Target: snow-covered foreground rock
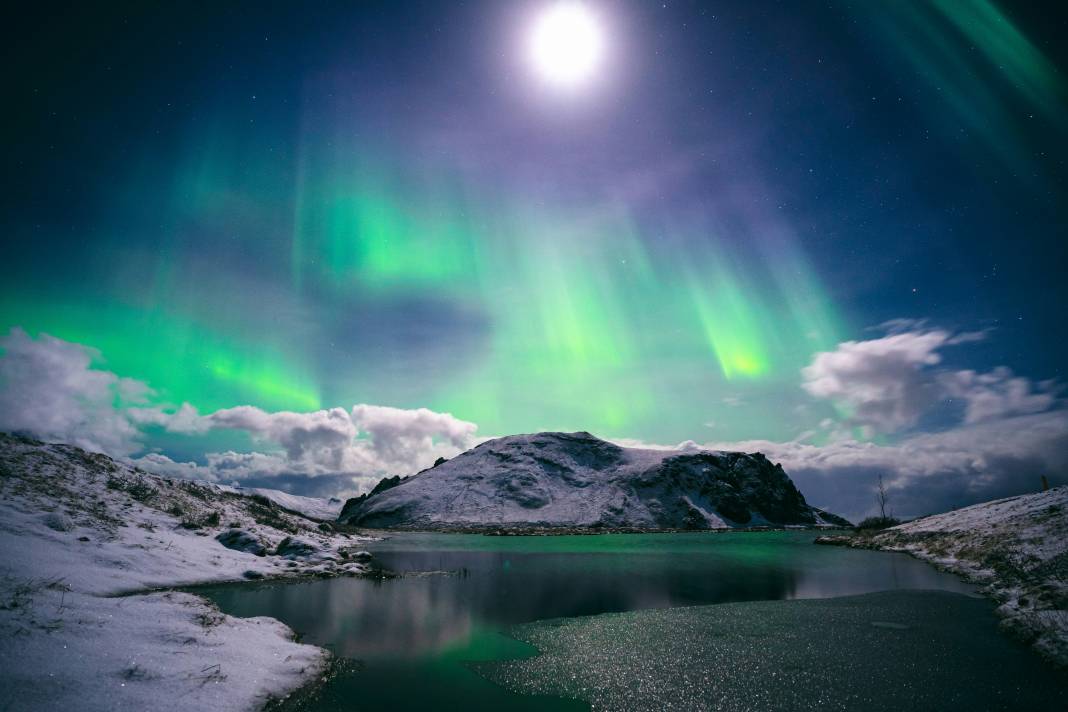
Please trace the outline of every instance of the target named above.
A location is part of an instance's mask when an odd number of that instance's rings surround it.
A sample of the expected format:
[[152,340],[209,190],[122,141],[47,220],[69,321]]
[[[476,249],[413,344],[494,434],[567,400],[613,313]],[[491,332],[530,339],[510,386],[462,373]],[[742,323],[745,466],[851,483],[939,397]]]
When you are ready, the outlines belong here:
[[347,501],[339,520],[360,526],[394,528],[513,528],[716,529],[749,526],[848,526],[848,522],[810,506],[782,469],[760,454],[625,448],[581,432],[508,436],[488,441],[446,462],[403,480],[383,481],[370,495]]
[[822,543],[906,552],[985,586],[985,592],[1001,603],[997,610],[1005,630],[1031,643],[1036,650],[1059,666],[1068,667],[1068,487],[1059,487],[1045,492],[1002,499],[916,520],[868,536],[824,537]]
[[[205,599],[183,592],[150,590],[200,583],[306,576],[358,575],[367,572],[366,558],[357,554],[363,539],[342,534],[281,508],[262,496],[250,497],[212,485],[152,476],[104,456],[63,445],[50,445],[0,433],[0,708],[7,710],[76,709],[87,710],[256,709],[322,674],[328,660],[326,651],[294,642],[291,630],[273,618],[238,619],[222,614]],[[227,548],[217,537],[234,547],[234,540],[259,545]]]

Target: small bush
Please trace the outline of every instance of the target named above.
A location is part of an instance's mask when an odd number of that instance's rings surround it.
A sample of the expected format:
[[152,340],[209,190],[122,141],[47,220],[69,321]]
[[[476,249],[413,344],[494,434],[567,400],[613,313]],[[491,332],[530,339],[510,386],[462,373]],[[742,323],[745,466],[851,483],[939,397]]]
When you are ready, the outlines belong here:
[[275,509],[275,503],[267,497],[261,494],[254,494],[249,498],[253,501],[269,509]]
[[178,487],[187,494],[195,498],[202,500],[211,500],[212,491],[200,482],[188,480],[178,481]]
[[127,493],[136,500],[144,503],[152,499],[157,493],[154,487],[138,477],[134,482],[128,485],[126,489]]
[[289,521],[268,510],[267,514],[252,513],[254,521],[258,524],[294,534],[298,532],[299,528]]
[[180,522],[180,526],[186,529],[197,530],[206,527],[215,527],[219,526],[221,519],[219,512],[212,511],[202,516],[197,516],[196,513],[183,516]]
[[106,482],[107,489],[125,492],[135,500],[145,503],[154,498],[158,493],[154,487],[139,476],[131,480],[118,477],[111,473]]
[[901,523],[897,518],[886,516],[874,516],[865,519],[855,526],[857,530],[877,530],[884,529],[895,526]]
[[256,523],[291,533],[295,533],[300,530],[282,514],[282,510],[273,502],[262,495],[257,494],[250,497],[251,501],[247,510]]

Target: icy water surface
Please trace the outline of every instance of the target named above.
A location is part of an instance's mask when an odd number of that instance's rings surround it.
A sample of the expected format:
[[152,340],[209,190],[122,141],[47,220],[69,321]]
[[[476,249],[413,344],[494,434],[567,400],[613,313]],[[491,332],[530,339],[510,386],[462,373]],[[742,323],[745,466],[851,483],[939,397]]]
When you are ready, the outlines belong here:
[[1068,689],[1051,678],[1030,652],[1008,643],[997,630],[987,602],[940,591],[895,591],[832,599],[753,602],[642,611],[535,623],[512,630],[515,635],[535,645],[541,654],[533,658],[476,665],[485,675],[521,693],[562,695],[590,701],[595,709],[658,712],[665,710],[741,712],[796,710],[895,712],[902,710],[1068,710]]
[[[716,709],[791,709],[774,702],[779,687],[826,683],[840,661],[887,657],[885,683],[874,689],[906,706],[907,691],[896,683],[911,671],[944,659],[929,679],[975,686],[977,678],[997,688],[997,674],[975,675],[975,663],[957,665],[951,661],[967,654],[1008,661],[1018,679],[1036,694],[1061,694],[1031,654],[997,634],[990,603],[968,596],[972,588],[907,556],[812,545],[812,532],[765,532],[543,537],[489,537],[477,535],[399,534],[369,546],[382,566],[406,575],[390,580],[337,579],[297,583],[217,587],[206,592],[226,612],[240,616],[270,615],[286,622],[308,641],[359,663],[332,681],[305,709],[326,710],[484,709],[564,710],[612,707],[621,699],[653,709],[663,686],[679,690],[677,709]],[[753,683],[752,662],[766,653],[769,666],[781,666],[746,707],[724,705]],[[935,597],[889,594],[850,603],[795,601],[866,594],[925,590],[943,592]],[[862,682],[847,668],[833,694],[840,697]],[[575,617],[658,609],[635,617]],[[681,609],[675,607],[758,601],[763,604]],[[686,670],[717,670],[715,684]],[[981,630],[990,635],[963,636],[968,630]],[[538,648],[502,633],[509,630]],[[892,645],[893,655],[883,656],[883,645]],[[601,697],[581,692],[597,686]],[[940,621],[937,631],[924,622]]]

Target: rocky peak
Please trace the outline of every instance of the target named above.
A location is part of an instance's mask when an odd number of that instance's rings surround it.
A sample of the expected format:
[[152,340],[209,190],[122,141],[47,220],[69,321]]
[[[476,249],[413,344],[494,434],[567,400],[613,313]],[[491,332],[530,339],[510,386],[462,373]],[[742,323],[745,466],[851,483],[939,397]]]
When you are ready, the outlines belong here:
[[706,529],[764,525],[819,525],[831,522],[823,513],[809,505],[781,468],[759,453],[716,452],[626,448],[600,439],[587,432],[545,432],[490,440],[448,461],[403,480],[391,479],[368,495],[348,501],[340,519],[351,524],[374,527],[475,529],[491,527],[597,527],[647,529]]

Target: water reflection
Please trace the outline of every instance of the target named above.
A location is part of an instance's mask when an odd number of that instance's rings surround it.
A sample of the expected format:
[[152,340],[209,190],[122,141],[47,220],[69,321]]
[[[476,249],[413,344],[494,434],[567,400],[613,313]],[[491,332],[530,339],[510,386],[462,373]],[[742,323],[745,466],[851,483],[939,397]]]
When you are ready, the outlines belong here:
[[239,616],[268,615],[279,617],[313,643],[327,645],[340,655],[361,659],[411,659],[434,655],[466,645],[478,632],[534,620],[650,608],[739,601],[840,596],[894,589],[936,589],[967,592],[970,588],[924,564],[904,556],[812,546],[811,536],[792,533],[761,533],[757,539],[668,535],[577,542],[573,548],[565,541],[431,535],[402,535],[373,547],[380,565],[408,576],[381,581],[349,579],[217,589],[211,595],[225,611]]

